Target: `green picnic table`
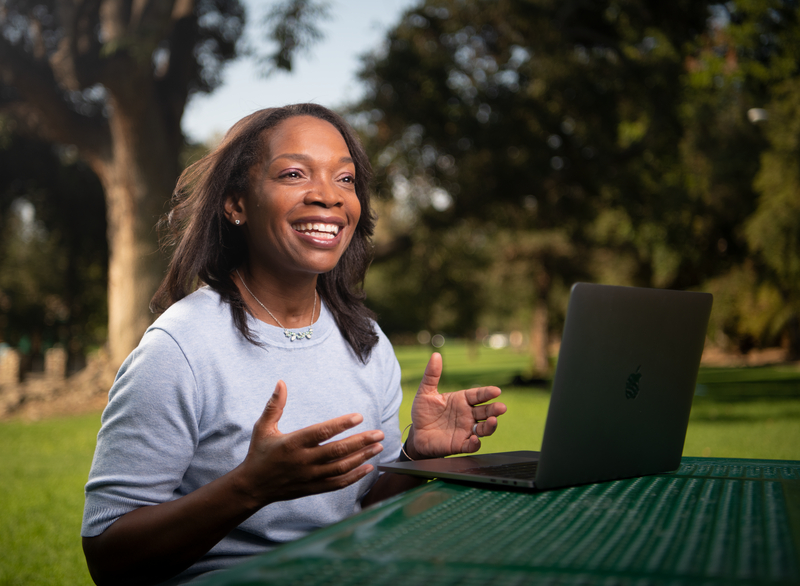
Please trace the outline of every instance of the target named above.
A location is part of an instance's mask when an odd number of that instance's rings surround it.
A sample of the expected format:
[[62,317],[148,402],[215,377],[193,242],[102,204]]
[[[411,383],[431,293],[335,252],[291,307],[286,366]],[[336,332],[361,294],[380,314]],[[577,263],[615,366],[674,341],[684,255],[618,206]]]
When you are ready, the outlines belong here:
[[208,578],[202,586],[311,585],[503,585],[691,585],[800,584],[800,461],[756,460],[685,457],[677,472],[541,492],[476,487],[438,480],[366,510],[342,522]]

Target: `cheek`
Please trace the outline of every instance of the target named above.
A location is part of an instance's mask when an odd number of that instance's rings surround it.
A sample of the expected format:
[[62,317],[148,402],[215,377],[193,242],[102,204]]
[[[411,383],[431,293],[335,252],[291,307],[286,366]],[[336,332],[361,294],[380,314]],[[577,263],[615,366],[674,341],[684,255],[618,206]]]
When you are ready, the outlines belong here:
[[356,223],[360,220],[361,214],[361,204],[358,196],[354,194],[349,204],[350,212],[353,218]]

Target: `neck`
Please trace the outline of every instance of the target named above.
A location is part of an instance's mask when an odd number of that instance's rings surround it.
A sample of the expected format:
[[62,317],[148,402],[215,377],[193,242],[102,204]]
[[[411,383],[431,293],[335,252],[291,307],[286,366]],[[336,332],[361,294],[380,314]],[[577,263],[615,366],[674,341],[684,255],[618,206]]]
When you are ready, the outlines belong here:
[[316,293],[317,274],[308,279],[301,279],[288,283],[252,271],[244,265],[234,273],[234,279],[249,310],[256,318],[269,324],[288,329],[306,328],[312,324],[312,313],[314,321],[319,316],[321,303]]

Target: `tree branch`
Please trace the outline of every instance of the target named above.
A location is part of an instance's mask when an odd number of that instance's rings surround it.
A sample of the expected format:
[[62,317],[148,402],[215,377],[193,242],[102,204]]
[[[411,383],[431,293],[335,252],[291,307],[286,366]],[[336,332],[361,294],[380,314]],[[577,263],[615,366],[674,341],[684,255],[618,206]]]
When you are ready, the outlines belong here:
[[[10,99],[1,108],[17,113],[16,117],[28,132],[50,141],[63,144],[75,144],[81,151],[97,153],[109,140],[105,122],[101,117],[85,117],[71,110],[65,101],[65,97],[50,67],[35,59],[0,35],[0,75],[4,84],[13,87],[21,100]],[[26,102],[27,106],[20,105],[19,101]]]
[[194,48],[199,38],[196,16],[193,9],[194,0],[180,0],[176,4],[172,19],[172,29],[169,36],[169,61],[165,73],[161,79],[156,80],[156,87],[162,102],[167,123],[178,128],[187,102],[193,79],[197,78],[197,64],[194,52]]
[[75,91],[100,83],[101,73],[100,55],[101,45],[97,35],[97,29],[100,23],[99,14],[102,0],[85,0],[81,2],[58,2],[58,18],[64,35],[59,44],[59,48],[50,58],[50,66],[60,86]]

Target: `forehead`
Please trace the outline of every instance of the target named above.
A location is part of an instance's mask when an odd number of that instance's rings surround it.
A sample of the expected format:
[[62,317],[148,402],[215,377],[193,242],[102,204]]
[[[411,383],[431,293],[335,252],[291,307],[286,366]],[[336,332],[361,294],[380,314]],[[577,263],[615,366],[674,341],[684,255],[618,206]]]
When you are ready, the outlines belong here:
[[327,121],[311,116],[296,116],[284,120],[267,132],[264,137],[268,161],[283,154],[302,154],[321,157],[349,157],[350,153],[344,138],[337,128]]

